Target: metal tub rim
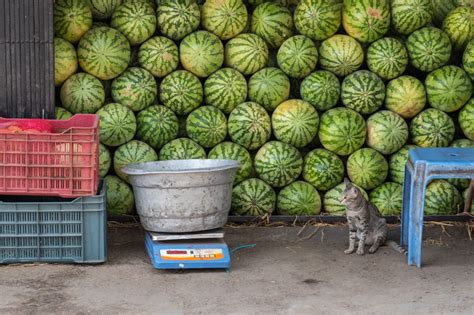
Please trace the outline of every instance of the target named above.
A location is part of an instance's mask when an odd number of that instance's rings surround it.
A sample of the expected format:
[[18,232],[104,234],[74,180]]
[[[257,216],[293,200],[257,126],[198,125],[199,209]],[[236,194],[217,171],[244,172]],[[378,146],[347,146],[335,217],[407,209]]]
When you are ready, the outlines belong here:
[[[159,161],[139,163],[133,163],[128,165],[121,170],[128,175],[143,175],[166,174],[179,174],[202,173],[209,173],[223,171],[240,167],[240,163],[236,160],[218,159],[188,159],[184,160],[175,160]],[[180,164],[187,167],[177,168],[175,167]],[[213,166],[214,163],[217,166]]]

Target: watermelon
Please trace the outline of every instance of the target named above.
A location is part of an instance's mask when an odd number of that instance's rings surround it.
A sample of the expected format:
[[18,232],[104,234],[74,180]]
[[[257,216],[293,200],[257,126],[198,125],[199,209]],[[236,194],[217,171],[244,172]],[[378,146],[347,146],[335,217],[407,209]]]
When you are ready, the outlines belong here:
[[217,71],[208,77],[204,84],[204,93],[205,103],[216,107],[226,114],[228,114],[239,104],[245,101],[247,97],[247,82],[244,76],[239,72],[231,68],[222,68]]
[[121,4],[123,0],[85,0],[89,5],[91,7],[94,18],[101,20],[107,19],[111,17],[113,13]]
[[268,61],[269,54],[267,45],[264,40],[255,34],[240,34],[227,42],[225,46],[225,64],[230,67],[235,69],[245,75],[250,75],[265,67]]
[[76,51],[73,45],[67,41],[61,38],[55,37],[54,40],[54,78],[55,86],[59,86],[78,70],[78,63]]
[[293,35],[293,19],[289,10],[280,4],[270,2],[266,2],[257,6],[252,13],[251,24],[251,32],[256,34],[263,38],[271,48],[279,48],[285,40]]
[[383,216],[400,215],[402,210],[402,195],[403,189],[402,185],[397,183],[391,182],[385,182],[370,192],[370,201],[376,206],[379,211]]
[[422,111],[426,104],[426,92],[423,83],[415,77],[404,75],[390,81],[387,85],[386,92],[385,107],[390,110],[398,114],[404,118],[412,118]]
[[382,184],[385,180],[388,174],[388,164],[383,155],[371,148],[363,148],[350,155],[347,161],[347,172],[351,181],[364,189],[370,190]]
[[205,148],[210,148],[222,142],[226,138],[227,132],[227,120],[225,114],[214,106],[201,106],[190,113],[186,121],[186,130],[189,137]]
[[317,190],[310,184],[303,181],[296,181],[285,187],[278,193],[277,201],[276,205],[278,214],[285,215],[318,215],[321,210],[321,199]]
[[159,94],[161,102],[172,110],[178,115],[185,115],[189,113],[199,106],[203,99],[203,88],[199,79],[193,73],[183,70],[177,70],[165,77],[161,82],[159,90]]
[[407,35],[425,26],[431,22],[432,17],[431,0],[391,0],[392,20],[392,25],[396,32]]
[[137,45],[142,43],[151,37],[154,33],[156,29],[156,17],[155,12],[151,5],[142,1],[135,2],[129,1],[118,7],[114,12],[111,19],[111,27],[112,27],[118,30],[127,37],[131,45]]
[[151,72],[156,77],[164,77],[176,69],[179,63],[178,52],[178,48],[172,40],[162,36],[155,36],[141,45],[138,54],[138,61],[141,67]]
[[426,186],[425,199],[424,211],[425,215],[450,215],[457,214],[461,209],[462,204],[463,200],[461,195],[455,186],[444,180],[434,180]]
[[341,159],[336,154],[324,149],[315,149],[306,154],[304,160],[303,173],[302,173],[304,180],[311,184],[319,190],[328,190],[332,188],[342,181],[344,174],[344,165]]
[[64,108],[75,114],[78,113],[95,113],[103,104],[105,100],[105,92],[102,83],[95,77],[86,73],[78,73],[69,77],[62,86],[60,92],[61,103]]
[[451,112],[459,110],[472,96],[472,82],[466,72],[457,66],[449,65],[440,68],[428,74],[425,80],[425,84],[428,101],[432,107],[447,112]]
[[276,139],[294,146],[298,148],[308,145],[313,139],[317,133],[319,122],[319,117],[317,112],[311,104],[305,101],[298,99],[291,99],[282,103],[276,108],[271,117],[273,132]]
[[408,159],[408,154],[410,149],[414,149],[419,146],[413,145],[406,145],[397,152],[391,155],[389,159],[389,179],[394,182],[399,184],[403,184],[404,180],[405,165]]
[[55,119],[60,120],[65,120],[70,118],[74,115],[72,113],[62,107],[56,106],[55,109]]
[[322,145],[327,149],[339,155],[349,155],[359,149],[364,144],[366,137],[366,125],[362,116],[353,110],[344,108],[335,108],[327,111],[321,116],[318,136]]
[[138,67],[129,68],[113,81],[111,87],[111,94],[114,101],[128,107],[134,111],[140,111],[153,103],[157,96],[157,84],[152,74],[146,70]]
[[303,35],[298,35],[289,38],[282,44],[277,53],[277,62],[279,67],[289,76],[295,78],[303,78],[312,72],[316,66],[318,58],[318,52],[315,44],[310,38]]
[[160,0],[160,4],[157,13],[157,22],[160,32],[167,37],[174,40],[180,40],[197,29],[200,24],[200,9],[195,0]]
[[455,132],[453,120],[445,113],[439,110],[432,108],[430,108],[423,111],[412,120],[410,126],[410,132],[413,143],[421,147],[447,147],[453,140]]
[[302,99],[308,102],[318,110],[321,111],[325,111],[335,106],[339,100],[340,94],[340,83],[337,77],[331,72],[324,70],[319,70],[312,73],[303,80],[300,86],[300,94]]
[[246,149],[253,150],[260,148],[263,144],[269,140],[271,133],[271,122],[270,117],[263,107],[254,102],[246,102],[237,106],[231,113],[228,120],[228,133],[233,142],[237,143],[245,147]]
[[367,120],[367,145],[385,155],[394,153],[400,149],[407,142],[409,134],[409,129],[407,124],[403,118],[394,112],[386,110],[382,110],[370,116]]
[[240,215],[259,216],[270,215],[275,210],[276,200],[276,194],[273,188],[262,180],[256,178],[252,178],[244,181],[234,187],[232,194],[231,211],[235,214]]
[[296,28],[300,34],[307,36],[314,40],[324,40],[335,34],[341,23],[341,7],[342,5],[340,1],[308,0],[300,0],[294,14],[294,23]]
[[103,144],[114,147],[119,146],[131,140],[135,136],[136,128],[136,119],[134,113],[127,107],[118,103],[110,103],[100,109],[95,113],[99,116],[100,122],[100,140]]
[[455,50],[463,50],[466,46],[469,41],[474,38],[474,9],[472,5],[460,7],[453,10],[447,15],[442,24],[442,28],[446,33],[451,41]]
[[371,114],[381,107],[385,98],[385,86],[381,78],[369,71],[365,70],[359,70],[347,76],[343,81],[341,87],[341,98],[342,102],[345,106],[362,114]]
[[100,178],[104,178],[106,176],[110,169],[112,161],[111,154],[108,148],[102,144],[100,142],[99,147],[99,176]]
[[235,160],[239,162],[240,166],[235,177],[234,184],[235,185],[250,177],[252,173],[253,162],[249,153],[244,147],[238,144],[231,142],[222,142],[210,150],[208,154],[208,159],[222,159]]
[[469,139],[474,141],[474,99],[472,98],[471,98],[459,113],[458,118],[459,124],[465,136]]
[[132,140],[118,147],[115,151],[113,161],[113,166],[116,174],[122,179],[129,183],[128,176],[121,170],[129,164],[134,163],[141,163],[157,161],[158,160],[158,156],[152,147],[145,143],[141,141],[136,140]]
[[364,57],[364,53],[360,44],[352,37],[345,35],[334,35],[321,43],[319,54],[319,60],[321,68],[332,72],[338,76],[345,76],[357,70],[362,64]]
[[290,92],[290,81],[283,71],[274,67],[268,67],[258,71],[250,77],[248,84],[248,94],[250,100],[263,106],[267,111],[272,112],[279,104],[288,99]]
[[472,81],[474,81],[474,39],[470,41],[469,41],[463,54],[463,57],[462,62],[463,68],[469,75]]
[[464,148],[470,148],[474,147],[474,140],[466,139],[456,139],[458,140],[454,140],[451,144],[451,147]]
[[452,46],[448,36],[446,33],[439,29],[434,27],[424,27],[412,33],[408,38],[406,42],[406,46],[411,64],[418,69],[425,72],[430,72],[444,65],[448,62],[451,55]]
[[204,149],[198,144],[192,140],[187,138],[179,138],[169,142],[162,147],[159,153],[159,160],[173,160],[196,159],[206,159],[206,153]]
[[83,0],[56,0],[54,3],[54,11],[53,15],[54,23],[54,35],[72,43],[78,42],[83,35],[92,27],[92,11]]
[[202,18],[202,26],[207,30],[215,34],[222,40],[227,40],[237,35],[243,31],[247,23],[248,15],[247,10],[242,0],[228,0],[224,1],[220,0],[207,0],[203,5],[201,10]]
[[342,14],[342,24],[347,34],[363,43],[372,42],[380,38],[389,30],[390,22],[390,9],[388,0],[379,0],[375,1],[369,0],[344,0]]
[[370,70],[382,78],[388,80],[398,77],[403,74],[408,64],[408,54],[404,45],[397,39],[390,37],[386,37],[376,41],[370,45],[367,51],[367,65]]
[[[346,209],[344,205],[340,203],[341,195],[345,189],[345,183],[341,183],[336,186],[330,190],[326,192],[323,199],[324,211],[332,215],[345,215]],[[368,200],[368,196],[364,189],[358,187],[365,199]]]
[[178,136],[179,122],[175,114],[167,107],[160,105],[153,105],[143,110],[136,115],[137,123],[137,129],[136,138],[145,142],[152,147],[157,149],[161,147]]
[[224,46],[218,37],[212,33],[205,31],[199,31],[189,34],[181,41],[179,50],[180,52],[180,60],[182,67],[199,77],[207,77],[221,67],[224,61]]
[[280,141],[269,141],[260,148],[255,156],[254,163],[255,170],[259,177],[273,187],[283,187],[295,181],[301,175],[303,164],[303,159],[299,151],[291,145]]
[[433,21],[436,25],[441,26],[445,18],[449,12],[455,8],[456,8],[455,0],[431,0],[432,16]]
[[134,207],[135,201],[133,192],[129,185],[116,176],[109,175],[105,177],[106,191],[106,195],[107,213],[110,215],[130,215],[134,213]]

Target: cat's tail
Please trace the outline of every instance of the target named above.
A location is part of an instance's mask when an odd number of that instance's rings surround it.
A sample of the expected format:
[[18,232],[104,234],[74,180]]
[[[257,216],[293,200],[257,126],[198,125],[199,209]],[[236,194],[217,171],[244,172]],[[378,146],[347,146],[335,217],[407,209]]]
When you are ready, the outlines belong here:
[[396,251],[404,255],[407,255],[407,250],[399,245],[399,244],[391,240],[387,240],[386,243],[386,245],[390,247]]

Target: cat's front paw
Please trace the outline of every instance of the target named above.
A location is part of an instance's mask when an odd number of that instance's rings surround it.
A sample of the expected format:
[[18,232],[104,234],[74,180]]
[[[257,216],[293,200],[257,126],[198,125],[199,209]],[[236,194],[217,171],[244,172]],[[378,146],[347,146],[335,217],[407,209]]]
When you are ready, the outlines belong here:
[[363,248],[361,249],[360,247],[357,251],[357,255],[364,255],[365,253]]
[[347,249],[343,252],[346,254],[351,254],[355,251],[354,250],[353,248],[348,248],[350,249]]
[[369,248],[369,253],[372,254],[376,252],[377,250],[377,248],[371,248],[373,247]]

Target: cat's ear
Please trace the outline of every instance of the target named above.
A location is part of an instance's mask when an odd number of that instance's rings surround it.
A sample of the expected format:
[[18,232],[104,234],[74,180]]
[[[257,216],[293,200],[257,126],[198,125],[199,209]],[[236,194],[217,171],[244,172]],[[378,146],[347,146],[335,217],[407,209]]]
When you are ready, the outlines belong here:
[[346,186],[347,187],[352,187],[352,184],[350,180],[346,177],[344,179],[344,183]]

